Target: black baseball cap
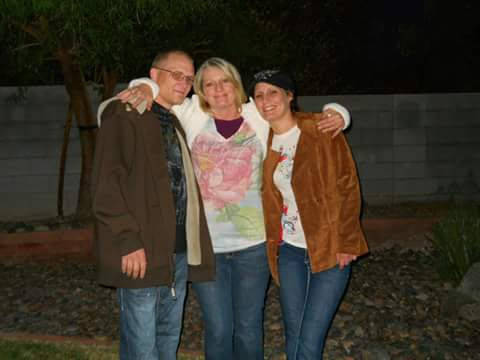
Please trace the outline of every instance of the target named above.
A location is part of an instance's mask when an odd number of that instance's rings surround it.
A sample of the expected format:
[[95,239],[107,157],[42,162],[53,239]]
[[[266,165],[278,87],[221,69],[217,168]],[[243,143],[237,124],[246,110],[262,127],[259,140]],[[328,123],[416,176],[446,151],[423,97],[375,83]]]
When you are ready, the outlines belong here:
[[258,83],[264,82],[281,88],[294,94],[295,94],[295,84],[292,78],[286,73],[279,70],[264,70],[255,74],[249,88],[249,92],[252,97],[254,93],[255,87]]

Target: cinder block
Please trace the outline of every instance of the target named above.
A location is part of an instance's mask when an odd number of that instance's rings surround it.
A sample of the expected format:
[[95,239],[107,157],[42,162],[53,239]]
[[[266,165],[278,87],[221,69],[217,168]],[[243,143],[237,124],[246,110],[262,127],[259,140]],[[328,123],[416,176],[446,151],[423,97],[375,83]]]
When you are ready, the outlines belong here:
[[28,105],[44,105],[53,103],[68,104],[69,96],[66,90],[65,86],[32,86],[28,88],[28,92],[26,96]]
[[25,106],[13,104],[5,103],[0,103],[1,111],[2,115],[0,118],[0,122],[3,128],[3,124],[22,124],[25,120],[25,113],[26,109]]
[[423,124],[426,127],[439,128],[446,127],[450,128],[457,127],[480,127],[480,109],[455,109],[451,109],[443,111],[438,110],[434,111],[428,111],[424,113],[424,117]]
[[393,145],[393,135],[394,133],[392,129],[359,129],[361,136],[361,145]]
[[439,185],[437,183],[436,179],[429,178],[427,179],[395,179],[393,188],[394,196],[417,195],[423,195],[435,193],[438,189]]
[[454,161],[452,162],[464,161],[467,159],[474,157],[478,150],[478,146],[467,144],[435,144],[427,146],[427,162],[448,161]]
[[474,162],[430,162],[426,163],[426,176],[429,177],[439,177],[437,178],[446,177],[465,178],[469,176],[478,177],[480,170],[480,161],[476,161]]
[[28,139],[37,139],[41,140],[56,139],[62,140],[64,135],[64,130],[63,125],[57,122],[49,121],[51,122],[44,122],[40,124],[35,124],[29,123],[28,126],[25,126],[24,137]]
[[40,124],[36,123],[24,122],[22,123],[9,123],[2,126],[2,130],[0,133],[0,141],[6,140],[7,141],[21,141],[19,142],[34,140],[38,140],[63,139],[64,128],[61,124],[50,122],[45,122]]
[[49,155],[47,149],[53,145],[47,141],[31,141],[27,142],[13,141],[0,141],[0,158],[7,159],[14,158],[44,157]]
[[394,184],[393,190],[395,196],[401,196],[410,195],[421,196],[434,194],[442,192],[442,188],[446,186],[451,182],[452,178],[425,178],[421,179],[395,179]]
[[49,177],[39,175],[35,176],[31,175],[25,175],[23,176],[4,176],[0,177],[0,188],[2,191],[16,193],[23,193],[28,194],[40,192],[41,193],[48,193],[50,184],[49,183]]
[[1,171],[0,172],[2,177],[7,177],[23,175],[30,175],[30,159],[0,159],[0,167]]
[[480,149],[480,127],[461,128],[455,127],[457,128],[428,128],[426,131],[426,136],[428,144],[450,144],[473,143],[477,143]]
[[402,162],[400,163],[395,163],[393,170],[395,179],[421,179],[425,178],[426,172],[425,162]]
[[348,142],[352,149],[356,146],[361,146],[362,144],[362,136],[361,129],[350,129],[344,133]]
[[417,203],[426,202],[438,202],[443,201],[441,202],[447,201],[451,199],[451,196],[442,194],[430,194],[426,195],[422,194],[423,195],[395,195],[393,199],[393,204],[400,204],[408,202],[413,202]]
[[470,108],[465,109],[457,107],[453,118],[453,124],[460,127],[469,127],[480,128],[480,103],[477,103],[475,108],[472,109]]
[[424,116],[423,127],[451,127],[453,122],[454,116],[453,118],[454,111],[446,110],[432,110],[424,112]]
[[456,108],[460,110],[462,109],[466,109],[479,108],[480,100],[480,93],[476,92],[478,93],[457,93],[447,94],[450,98],[451,103],[453,103]]
[[345,134],[350,145],[353,149],[357,146],[379,146],[392,145],[393,141],[393,129],[371,129],[359,128],[357,129],[353,129]]
[[319,96],[301,96],[297,99],[299,107],[302,111],[311,112],[321,112],[325,103],[323,97]]
[[26,194],[22,192],[16,193],[10,192],[3,188],[0,197],[2,200],[0,203],[0,218],[4,221],[8,221],[20,219],[24,220],[30,217],[30,209],[31,201],[30,197]]
[[0,137],[0,141],[16,141],[21,139],[25,137],[24,135],[24,131],[25,127],[21,125],[13,123],[8,123],[6,124],[2,124],[1,126]]
[[[41,110],[34,114],[30,119],[35,119],[36,122],[51,122],[56,123],[62,126],[66,123],[66,121],[68,114],[68,102],[64,103],[54,103],[46,104],[41,107]],[[72,123],[75,124],[76,122],[75,116],[72,117]]]
[[30,216],[35,217],[55,217],[57,214],[57,193],[34,193],[30,195],[31,202],[31,206],[29,210]]
[[426,138],[425,129],[421,128],[411,128],[409,129],[395,129],[393,133],[393,137],[395,146],[398,145],[421,145],[426,144]]
[[53,122],[55,123],[64,124],[68,108],[68,103],[60,103],[62,102],[53,104],[33,105],[29,107],[25,110],[25,122],[33,124],[41,124]]
[[[68,110],[68,101],[64,103],[59,101],[51,103],[45,103],[36,107],[28,108],[26,115],[26,121],[33,124],[38,124],[49,123],[51,122],[61,124],[62,127],[65,123],[67,118]],[[73,123],[75,123],[75,117],[73,117]]]
[[413,110],[397,111],[395,114],[394,125],[395,129],[400,129],[419,128],[423,127],[422,120],[423,114],[418,108],[417,110]]
[[389,179],[393,178],[393,172],[392,163],[388,162],[389,163],[361,163],[357,165],[359,175],[361,179],[369,180],[374,179]]
[[338,103],[347,108],[351,112],[357,110],[390,110],[392,107],[393,99],[393,95],[331,95],[327,96],[302,96],[298,98],[299,106],[306,111],[321,111],[324,104],[332,102]]
[[354,120],[355,124],[353,124],[357,127],[362,128],[370,128],[375,127],[375,126],[377,122],[377,115],[376,111],[372,110],[358,110],[350,112],[353,120]]
[[425,110],[429,111],[430,110],[440,110],[442,111],[451,109],[455,107],[455,105],[458,101],[454,94],[425,94],[424,98],[425,106]]
[[393,151],[391,146],[378,145],[374,146],[360,145],[352,148],[353,156],[357,164],[362,163],[376,163],[391,162],[393,157]]
[[415,162],[417,161],[422,162],[426,161],[426,154],[427,150],[426,146],[422,145],[417,146],[415,145],[398,145],[393,148],[393,162]]
[[393,179],[360,179],[362,193],[365,197],[370,195],[381,196],[392,196],[393,184]]
[[426,94],[400,94],[398,95],[394,95],[394,103],[393,107],[395,112],[408,111],[423,111],[425,108],[425,104]]
[[393,112],[391,111],[379,111],[378,114],[378,125],[377,123],[378,128],[393,128]]
[[451,196],[463,195],[468,196],[475,194],[480,193],[480,185],[477,179],[468,176],[466,177],[437,178],[441,183],[441,184],[436,192],[438,194],[447,194]]
[[352,117],[352,122],[351,127],[354,129],[358,128],[377,129],[381,129],[385,128],[389,129],[392,128],[393,121],[393,117],[391,112],[384,111],[378,112],[372,110],[366,111],[357,110],[351,113]]
[[362,204],[364,205],[368,204],[369,205],[379,205],[392,204],[393,202],[393,198],[391,193],[385,194],[375,194],[371,193],[373,194],[363,194],[362,199]]
[[30,161],[30,173],[33,175],[49,175],[58,174],[59,170],[59,158],[31,158]]
[[446,110],[454,108],[461,109],[467,109],[478,108],[478,104],[480,104],[480,94],[476,93],[447,93],[445,94],[425,94],[424,99],[426,110]]

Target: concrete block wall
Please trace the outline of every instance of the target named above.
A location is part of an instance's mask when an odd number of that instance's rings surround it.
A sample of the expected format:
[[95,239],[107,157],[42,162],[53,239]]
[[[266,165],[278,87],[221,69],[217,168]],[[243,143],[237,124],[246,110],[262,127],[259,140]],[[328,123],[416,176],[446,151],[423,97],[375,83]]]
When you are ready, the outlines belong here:
[[[480,198],[480,94],[420,94],[416,95],[371,95],[304,97],[299,99],[300,106],[309,111],[320,111],[325,103],[334,101],[345,105],[351,112],[353,121],[351,128],[346,133],[357,163],[364,197],[368,203],[395,203],[412,200],[423,201],[447,199],[450,195]],[[60,153],[68,104],[68,97],[63,86],[44,86],[21,89],[13,87],[0,87],[0,221],[55,216]],[[73,127],[71,133],[65,180],[64,207],[66,215],[75,210],[80,171],[80,147],[77,128]],[[91,95],[95,107],[99,102],[93,90]]]
[[346,133],[357,163],[364,199],[369,203],[398,203],[409,201],[447,200],[451,197],[480,199],[480,94],[473,94],[428,94],[406,95],[370,95],[311,97],[304,97],[298,100],[301,107],[309,111],[319,111],[325,103],[334,101],[344,105],[352,112],[352,126]]
[[[57,215],[57,192],[59,168],[64,129],[68,108],[68,94],[63,86],[42,86],[25,88],[7,87],[0,87],[0,221],[34,218],[52,217]],[[81,159],[78,132],[74,122],[71,131],[67,157],[64,185],[64,214],[72,214],[75,209],[80,176]],[[91,96],[97,104],[95,95],[92,91]]]

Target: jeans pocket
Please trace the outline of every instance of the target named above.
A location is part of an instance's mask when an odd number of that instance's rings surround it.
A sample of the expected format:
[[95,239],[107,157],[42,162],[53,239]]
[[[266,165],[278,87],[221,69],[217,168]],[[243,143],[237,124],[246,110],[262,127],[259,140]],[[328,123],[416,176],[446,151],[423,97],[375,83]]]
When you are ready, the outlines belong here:
[[133,306],[137,307],[141,307],[146,304],[149,306],[148,304],[155,301],[156,288],[151,287],[149,288],[140,288],[136,289],[126,288],[118,288],[118,295],[120,306],[121,311],[124,311],[127,306],[127,308]]

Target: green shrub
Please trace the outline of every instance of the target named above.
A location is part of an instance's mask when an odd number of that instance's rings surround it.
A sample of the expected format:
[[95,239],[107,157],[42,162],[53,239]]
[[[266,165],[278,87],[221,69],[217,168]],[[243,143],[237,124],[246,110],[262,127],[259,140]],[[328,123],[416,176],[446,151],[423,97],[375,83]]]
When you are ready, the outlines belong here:
[[440,275],[443,279],[450,280],[457,284],[461,281],[464,275],[473,263],[480,261],[480,210],[478,204],[456,204],[449,212],[446,217],[441,220],[433,226],[431,240],[435,253],[437,269]]

